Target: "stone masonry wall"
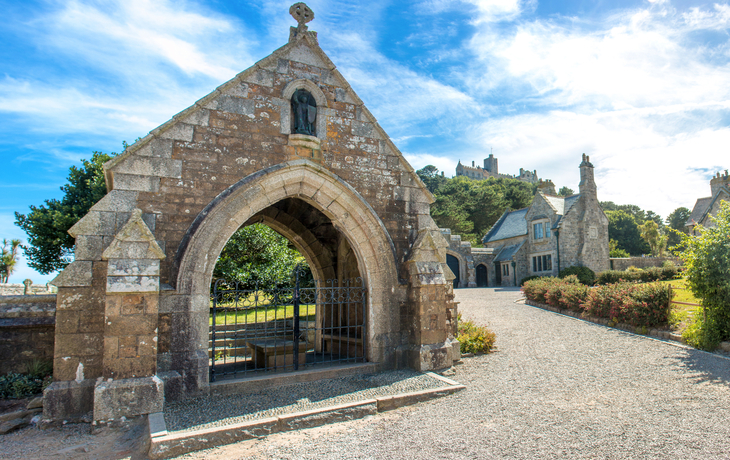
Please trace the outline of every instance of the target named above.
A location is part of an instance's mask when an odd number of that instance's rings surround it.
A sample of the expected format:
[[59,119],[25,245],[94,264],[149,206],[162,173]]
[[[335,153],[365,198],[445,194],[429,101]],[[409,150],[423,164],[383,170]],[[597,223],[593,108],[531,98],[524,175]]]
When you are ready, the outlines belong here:
[[54,338],[56,299],[56,295],[44,295],[24,296],[0,296],[0,376],[10,372],[23,372],[26,364],[35,359],[52,361],[54,352]]

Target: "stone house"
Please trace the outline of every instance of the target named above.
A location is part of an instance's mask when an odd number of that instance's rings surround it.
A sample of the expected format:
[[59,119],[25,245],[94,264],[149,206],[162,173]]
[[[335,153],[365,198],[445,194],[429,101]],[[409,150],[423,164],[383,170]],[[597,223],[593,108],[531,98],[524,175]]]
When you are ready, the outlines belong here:
[[[538,190],[530,207],[513,211],[506,211],[482,240],[487,249],[491,249],[493,254],[485,254],[481,263],[489,274],[488,285],[516,286],[526,276],[556,276],[561,269],[572,266],[586,266],[598,273],[609,269],[608,220],[599,205],[594,177],[594,168],[585,153],[580,168],[579,193],[568,197],[556,196],[545,191],[554,191],[550,186]],[[481,264],[475,260],[477,267]]]
[[695,228],[698,224],[707,227],[715,226],[710,217],[716,216],[719,211],[721,201],[726,201],[730,202],[730,175],[726,169],[723,176],[719,172],[710,180],[711,192],[711,196],[698,199],[685,226],[690,234],[696,234]]

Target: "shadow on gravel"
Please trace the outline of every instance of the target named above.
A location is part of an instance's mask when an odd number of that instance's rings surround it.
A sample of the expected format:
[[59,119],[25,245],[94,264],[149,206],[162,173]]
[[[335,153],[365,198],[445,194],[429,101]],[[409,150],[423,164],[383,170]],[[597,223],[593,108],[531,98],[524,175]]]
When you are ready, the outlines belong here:
[[250,420],[306,410],[381,396],[432,388],[443,385],[440,381],[412,370],[401,370],[372,374],[365,374],[321,381],[300,383],[248,393],[244,395],[204,396],[165,404],[165,418],[168,431],[179,431],[228,419]]
[[730,359],[723,356],[692,349],[685,349],[686,355],[680,359],[681,366],[697,374],[696,383],[706,382],[721,383],[730,386]]

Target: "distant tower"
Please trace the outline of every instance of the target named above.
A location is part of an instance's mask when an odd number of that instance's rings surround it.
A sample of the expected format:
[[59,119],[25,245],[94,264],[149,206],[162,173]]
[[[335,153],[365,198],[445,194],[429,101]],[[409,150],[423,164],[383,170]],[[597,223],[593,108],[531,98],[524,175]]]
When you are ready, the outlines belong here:
[[484,160],[484,169],[489,172],[496,176],[498,173],[498,160],[490,153],[489,157],[485,159]]

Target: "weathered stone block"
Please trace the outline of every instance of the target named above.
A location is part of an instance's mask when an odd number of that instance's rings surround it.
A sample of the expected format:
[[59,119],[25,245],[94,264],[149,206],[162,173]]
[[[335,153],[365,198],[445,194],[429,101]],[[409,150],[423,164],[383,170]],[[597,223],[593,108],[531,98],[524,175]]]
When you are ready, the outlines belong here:
[[164,386],[162,380],[155,376],[150,377],[125,379],[98,382],[93,390],[93,420],[110,420],[117,419],[123,416],[128,417],[153,413],[162,411],[164,403]]
[[[160,260],[140,259],[113,259],[109,260],[107,274],[110,276],[159,276],[160,270]],[[147,248],[144,248],[145,253]]]
[[150,293],[159,291],[159,277],[151,276],[109,276],[107,279],[107,293]]
[[79,382],[74,380],[68,381],[58,381],[54,382],[44,390],[43,401],[43,415],[45,419],[56,420],[64,420],[73,421],[78,420],[92,412],[93,408],[95,380],[87,379]]

